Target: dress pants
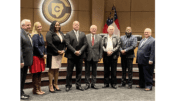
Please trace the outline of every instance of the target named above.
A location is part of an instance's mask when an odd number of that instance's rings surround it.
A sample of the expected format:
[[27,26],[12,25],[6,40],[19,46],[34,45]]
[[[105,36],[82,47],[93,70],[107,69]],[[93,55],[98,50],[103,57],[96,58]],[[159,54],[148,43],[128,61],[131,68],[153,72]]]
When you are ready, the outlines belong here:
[[36,93],[37,91],[41,91],[40,87],[41,85],[41,72],[37,72],[39,73],[33,73],[32,81],[33,83],[33,93]]
[[[109,85],[110,82],[111,84],[111,86],[115,86],[117,83],[116,75],[117,67],[117,59],[113,59],[113,57],[112,56],[108,56],[107,58],[107,56],[103,58],[104,70],[104,85]],[[109,77],[110,73],[111,71],[111,83]],[[110,72],[110,68],[111,66],[111,70]]]
[[28,66],[23,66],[25,67],[21,68],[21,80],[20,83],[21,85],[20,92],[22,96],[24,93],[24,91],[23,90],[26,78],[28,69]]
[[77,58],[73,58],[75,59],[68,59],[67,73],[66,80],[66,88],[71,88],[72,86],[72,75],[74,67],[75,65],[76,69],[76,86],[81,86],[81,81],[82,69],[83,59]]
[[[91,86],[94,86],[96,82],[97,68],[98,61],[97,63],[97,61],[93,61],[93,59],[90,60],[92,61],[85,61],[85,81],[86,85],[90,85],[91,84]],[[91,83],[90,82],[90,67],[92,67],[92,68],[91,71],[92,69],[92,74]]]
[[133,61],[133,58],[126,58],[126,56],[121,56],[121,60],[122,72],[122,77],[121,84],[125,85],[126,83],[126,70],[128,67],[128,85],[131,86],[132,86],[133,81],[132,83],[133,71],[132,73],[133,63],[132,65]]
[[139,86],[142,88],[146,87],[147,88],[151,89],[153,85],[153,76],[154,68],[154,64],[152,65],[146,65],[138,64],[139,72]]

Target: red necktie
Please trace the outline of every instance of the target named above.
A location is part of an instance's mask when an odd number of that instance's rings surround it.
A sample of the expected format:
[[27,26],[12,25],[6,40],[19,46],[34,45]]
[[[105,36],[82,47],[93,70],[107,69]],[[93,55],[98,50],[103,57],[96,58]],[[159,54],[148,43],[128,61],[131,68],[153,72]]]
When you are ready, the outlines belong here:
[[94,44],[94,35],[92,35],[92,47]]

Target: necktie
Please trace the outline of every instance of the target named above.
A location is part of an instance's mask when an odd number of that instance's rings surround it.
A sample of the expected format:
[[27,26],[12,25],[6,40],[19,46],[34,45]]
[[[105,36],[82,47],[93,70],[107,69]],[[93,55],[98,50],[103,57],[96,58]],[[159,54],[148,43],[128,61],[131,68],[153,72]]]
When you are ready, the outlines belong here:
[[30,40],[32,46],[32,40],[30,34],[29,33],[27,34]]
[[78,42],[78,36],[79,38],[78,33],[78,31],[74,31],[76,32],[76,37]]
[[92,35],[92,47],[94,44],[94,35]]
[[147,39],[146,39],[141,43],[140,47],[145,43]]

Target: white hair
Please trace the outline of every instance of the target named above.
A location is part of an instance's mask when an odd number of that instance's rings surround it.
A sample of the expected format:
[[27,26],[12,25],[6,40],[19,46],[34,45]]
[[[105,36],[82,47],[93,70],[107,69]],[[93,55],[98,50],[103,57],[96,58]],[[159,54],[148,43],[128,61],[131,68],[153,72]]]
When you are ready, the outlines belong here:
[[76,20],[77,21],[73,21],[73,26],[75,22],[79,22],[78,23],[80,22]]
[[92,25],[91,24],[90,29],[94,26],[96,26],[97,29],[97,26],[96,25]]
[[24,24],[25,25],[26,22],[32,22],[28,19],[23,19],[21,22],[21,28]]
[[144,32],[146,30],[150,30],[150,33],[152,33],[152,30],[149,28],[145,28]]

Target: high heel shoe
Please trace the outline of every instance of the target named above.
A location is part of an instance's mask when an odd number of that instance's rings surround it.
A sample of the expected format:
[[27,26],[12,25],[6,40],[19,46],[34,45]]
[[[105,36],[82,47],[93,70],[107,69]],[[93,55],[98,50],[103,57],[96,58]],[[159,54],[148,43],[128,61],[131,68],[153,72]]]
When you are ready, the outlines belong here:
[[62,90],[58,89],[53,85],[54,90],[59,91],[60,91]]
[[45,93],[41,93],[39,90],[35,92],[33,89],[32,93],[33,91],[33,94],[42,95]]
[[51,91],[50,88],[52,87],[53,89],[52,84],[49,88],[49,92],[54,93],[55,93],[55,91]]

